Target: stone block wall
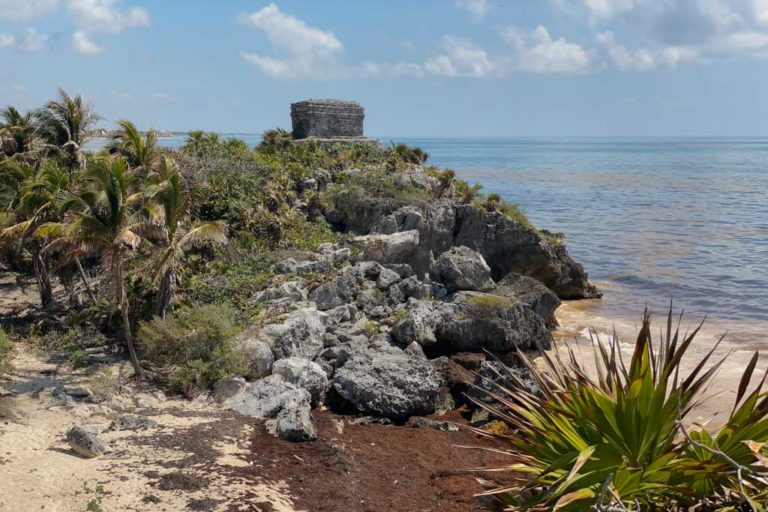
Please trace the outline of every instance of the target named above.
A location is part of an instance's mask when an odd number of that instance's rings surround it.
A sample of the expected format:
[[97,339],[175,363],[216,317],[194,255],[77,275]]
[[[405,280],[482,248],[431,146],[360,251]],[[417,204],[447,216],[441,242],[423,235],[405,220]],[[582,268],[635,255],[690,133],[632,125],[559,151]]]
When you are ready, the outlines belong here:
[[291,104],[291,114],[293,130],[293,138],[298,140],[309,138],[357,138],[364,137],[363,125],[365,116],[363,107],[357,102],[337,100],[308,100]]

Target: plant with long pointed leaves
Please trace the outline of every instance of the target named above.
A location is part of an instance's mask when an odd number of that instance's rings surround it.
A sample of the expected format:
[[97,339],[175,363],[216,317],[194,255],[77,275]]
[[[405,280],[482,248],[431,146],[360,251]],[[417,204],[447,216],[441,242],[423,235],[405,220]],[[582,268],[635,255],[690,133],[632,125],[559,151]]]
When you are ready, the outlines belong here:
[[189,191],[174,161],[166,157],[161,159],[157,173],[148,180],[147,194],[161,209],[164,228],[163,243],[164,247],[158,257],[156,266],[155,283],[159,289],[155,305],[155,315],[164,316],[172,305],[176,291],[179,273],[183,265],[186,252],[193,248],[212,243],[222,244],[227,242],[227,232],[225,224],[220,221],[192,223],[189,218],[191,204]]
[[156,231],[157,219],[152,216],[152,212],[143,207],[144,193],[134,192],[136,178],[129,176],[127,161],[121,157],[102,157],[92,164],[85,173],[83,190],[77,197],[73,197],[69,212],[62,223],[48,223],[37,230],[40,235],[56,238],[48,245],[48,249],[59,247],[76,251],[77,255],[98,255],[111,274],[114,301],[122,316],[124,336],[132,364],[137,375],[142,376],[142,370],[137,357],[130,324],[128,299],[125,289],[125,263],[135,252],[141,244],[143,237]]
[[686,416],[701,402],[702,392],[726,358],[712,362],[719,341],[686,376],[681,375],[681,362],[702,325],[686,336],[674,329],[671,308],[666,327],[657,346],[652,339],[650,314],[646,311],[629,365],[625,364],[617,335],[606,344],[593,335],[594,365],[593,371],[569,347],[567,355],[543,353],[543,368],[523,354],[519,356],[539,389],[532,391],[510,371],[487,392],[495,404],[476,402],[514,429],[513,436],[497,436],[512,444],[511,454],[518,459],[515,463],[495,470],[516,472],[521,478],[518,484],[499,489],[486,480],[487,493],[496,497],[509,510],[627,510],[683,510],[698,503],[726,507],[756,502],[755,496],[765,496],[768,468],[764,464],[763,445],[768,439],[768,400],[762,392],[762,383],[742,402],[758,356],[744,373],[735,407],[726,425],[714,437],[702,430],[683,431]]
[[107,147],[110,153],[123,156],[133,170],[145,174],[149,173],[153,168],[159,159],[159,153],[157,149],[157,132],[151,129],[143,135],[132,122],[125,120],[118,121],[119,129],[113,134],[110,142]]
[[34,122],[33,115],[29,112],[22,114],[13,106],[8,106],[0,112],[0,118],[2,118],[2,122],[0,122],[0,131],[5,131],[13,140],[15,145],[14,154],[30,152],[33,148],[36,128]]
[[45,107],[35,112],[34,116],[37,127],[37,135],[48,149],[48,153],[63,157],[71,170],[84,168],[86,163],[82,147],[93,137],[93,125],[102,118],[93,111],[91,102],[83,100],[80,95],[72,97],[62,89],[59,89],[59,99],[48,102]]

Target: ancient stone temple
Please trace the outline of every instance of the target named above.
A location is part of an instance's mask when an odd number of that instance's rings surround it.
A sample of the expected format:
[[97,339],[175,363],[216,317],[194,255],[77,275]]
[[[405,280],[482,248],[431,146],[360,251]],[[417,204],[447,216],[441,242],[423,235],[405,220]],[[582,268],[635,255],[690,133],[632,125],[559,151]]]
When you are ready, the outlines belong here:
[[298,140],[310,138],[329,139],[358,138],[364,138],[363,124],[365,115],[363,107],[358,102],[328,99],[324,100],[316,100],[312,99],[291,104],[291,114],[294,139]]

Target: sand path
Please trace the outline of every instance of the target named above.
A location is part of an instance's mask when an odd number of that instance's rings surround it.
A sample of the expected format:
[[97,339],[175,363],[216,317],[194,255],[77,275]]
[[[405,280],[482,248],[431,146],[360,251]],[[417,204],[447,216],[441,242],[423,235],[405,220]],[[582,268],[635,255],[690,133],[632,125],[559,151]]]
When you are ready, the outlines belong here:
[[[289,512],[295,510],[283,486],[232,475],[235,469],[247,465],[254,425],[245,418],[220,409],[210,403],[169,400],[148,390],[138,390],[125,387],[108,402],[98,403],[62,399],[54,391],[65,385],[99,385],[99,378],[67,370],[36,355],[22,344],[14,363],[15,369],[11,377],[0,383],[0,511],[18,512],[129,511],[235,510]],[[92,425],[106,429],[114,417],[124,413],[145,414],[158,422],[159,428],[142,431],[104,431],[99,436],[108,444],[108,453],[95,459],[84,459],[75,455],[64,440],[65,432],[74,425]],[[121,370],[119,363],[107,367],[116,374]]]

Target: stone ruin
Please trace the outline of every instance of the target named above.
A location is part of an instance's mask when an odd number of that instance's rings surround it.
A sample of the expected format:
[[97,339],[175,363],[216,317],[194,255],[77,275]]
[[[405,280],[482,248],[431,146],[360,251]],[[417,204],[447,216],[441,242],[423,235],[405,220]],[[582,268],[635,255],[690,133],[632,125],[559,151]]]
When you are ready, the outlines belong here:
[[292,135],[295,140],[312,139],[358,139],[365,140],[363,127],[365,114],[364,109],[359,103],[352,101],[335,100],[331,99],[321,100],[312,99],[291,104],[291,115],[293,131]]

